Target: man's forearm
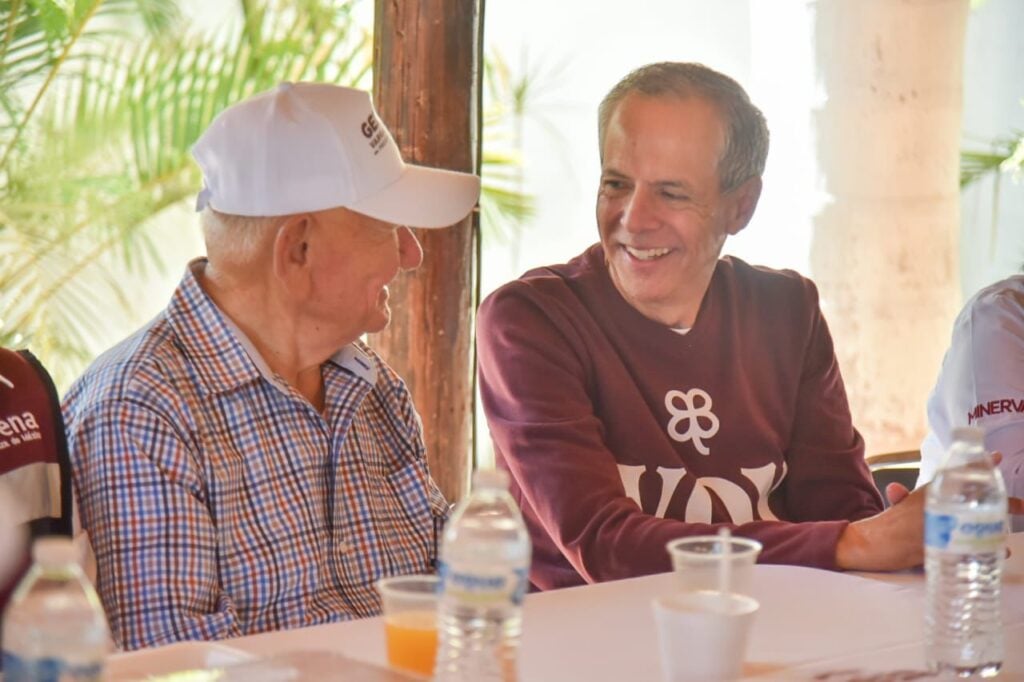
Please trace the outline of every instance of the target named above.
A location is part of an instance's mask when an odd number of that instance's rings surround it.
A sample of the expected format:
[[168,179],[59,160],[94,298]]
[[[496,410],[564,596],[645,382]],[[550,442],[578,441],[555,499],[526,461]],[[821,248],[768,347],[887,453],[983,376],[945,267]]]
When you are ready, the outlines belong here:
[[884,511],[871,517],[850,523],[840,536],[836,548],[836,564],[838,568],[847,570],[880,571],[900,570],[920,565],[923,561],[923,510],[926,488],[921,488],[911,493]]

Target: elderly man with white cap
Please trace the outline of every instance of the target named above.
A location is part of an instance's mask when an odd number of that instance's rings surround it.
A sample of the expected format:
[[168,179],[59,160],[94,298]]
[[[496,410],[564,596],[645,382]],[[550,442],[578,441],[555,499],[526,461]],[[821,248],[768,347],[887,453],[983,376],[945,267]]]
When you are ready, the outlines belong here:
[[198,199],[208,256],[191,262],[168,307],[144,328],[100,357],[69,391],[64,403],[76,494],[97,558],[99,592],[116,642],[126,650],[186,639],[215,639],[378,614],[374,582],[385,575],[433,571],[437,537],[448,506],[428,473],[419,419],[405,384],[359,337],[382,330],[390,320],[387,284],[401,271],[418,267],[423,251],[408,226],[433,228],[451,225],[468,215],[479,197],[479,179],[474,175],[407,165],[364,91],[324,84],[286,83],[222,111],[192,149],[206,182]]

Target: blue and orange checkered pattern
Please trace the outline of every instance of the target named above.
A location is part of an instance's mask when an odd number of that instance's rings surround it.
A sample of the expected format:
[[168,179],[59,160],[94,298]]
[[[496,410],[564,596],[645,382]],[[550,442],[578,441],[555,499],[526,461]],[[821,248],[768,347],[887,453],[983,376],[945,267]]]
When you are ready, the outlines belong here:
[[419,421],[404,383],[369,348],[358,342],[346,347],[322,366],[326,408],[323,415],[268,368],[248,341],[204,293],[194,275],[199,260],[191,265],[167,309],[144,329],[101,356],[67,394],[64,405],[78,503],[97,558],[97,586],[116,642],[125,650],[188,639],[214,639],[374,615],[381,609],[373,583],[384,575],[433,572],[439,534],[448,506],[428,474]]

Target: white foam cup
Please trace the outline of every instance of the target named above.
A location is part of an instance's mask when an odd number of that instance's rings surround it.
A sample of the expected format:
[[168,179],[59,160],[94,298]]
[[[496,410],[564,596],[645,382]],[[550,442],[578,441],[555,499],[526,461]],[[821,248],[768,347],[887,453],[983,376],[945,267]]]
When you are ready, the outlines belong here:
[[669,682],[694,682],[736,680],[741,676],[749,632],[759,605],[755,599],[739,594],[704,590],[667,595],[657,598],[652,603],[657,627],[660,653],[665,680]]

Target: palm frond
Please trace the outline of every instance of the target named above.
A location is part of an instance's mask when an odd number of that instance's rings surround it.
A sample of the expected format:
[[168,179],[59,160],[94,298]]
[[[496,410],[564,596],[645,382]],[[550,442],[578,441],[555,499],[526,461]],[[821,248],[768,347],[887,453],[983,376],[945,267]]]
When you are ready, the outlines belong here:
[[499,243],[506,243],[518,236],[524,226],[534,215],[534,198],[524,190],[524,169],[521,154],[523,121],[532,112],[537,97],[550,90],[550,85],[556,81],[556,71],[536,66],[527,66],[521,73],[512,68],[500,52],[492,50],[485,61],[483,77],[484,103],[484,152],[482,161],[481,226],[484,237]]
[[159,39],[163,36],[174,35],[178,33],[182,19],[181,12],[175,0],[105,0],[105,14],[112,16],[119,16],[137,19],[144,31],[150,38]]
[[995,139],[990,143],[991,149],[986,151],[978,150],[962,150],[960,154],[960,184],[961,190],[991,173],[1019,171],[1024,163],[1024,133],[1015,133],[1012,137]]
[[[98,44],[118,32],[112,26],[129,18],[141,18],[144,27],[158,36],[181,17],[173,0],[79,0],[62,5],[50,0],[7,0],[0,31],[3,41],[0,51],[0,89],[4,119],[0,121],[0,169],[4,169],[21,141],[21,136],[58,75],[66,73],[65,62],[74,60],[76,53]],[[0,174],[0,187],[4,178]]]
[[1024,134],[1022,134],[1015,144],[1010,154],[1000,165],[1000,170],[1008,173],[1019,174],[1024,167]]

